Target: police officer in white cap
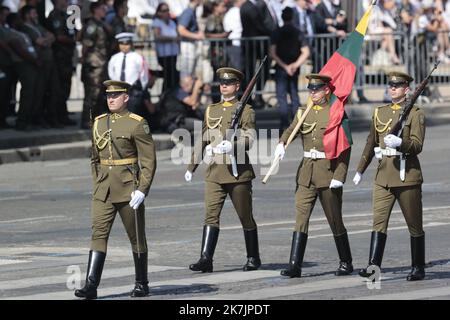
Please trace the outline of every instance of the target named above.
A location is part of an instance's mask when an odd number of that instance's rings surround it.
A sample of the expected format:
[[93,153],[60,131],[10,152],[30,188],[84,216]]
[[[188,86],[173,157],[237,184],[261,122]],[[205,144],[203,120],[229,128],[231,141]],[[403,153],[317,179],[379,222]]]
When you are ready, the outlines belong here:
[[108,74],[110,79],[118,81],[124,81],[130,84],[131,86],[129,93],[130,98],[128,104],[128,109],[132,112],[144,117],[143,101],[146,96],[148,96],[147,87],[149,80],[148,63],[142,55],[133,50],[133,43],[134,33],[123,32],[116,35],[115,38],[118,42],[120,52],[112,56],[108,64]]

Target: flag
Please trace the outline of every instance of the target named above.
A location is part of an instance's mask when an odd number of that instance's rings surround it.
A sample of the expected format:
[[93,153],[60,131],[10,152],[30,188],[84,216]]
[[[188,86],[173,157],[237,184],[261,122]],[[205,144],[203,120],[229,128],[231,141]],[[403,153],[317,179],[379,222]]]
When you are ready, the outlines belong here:
[[331,106],[329,123],[324,133],[323,141],[324,149],[327,159],[333,159],[338,157],[344,151],[349,148],[352,143],[351,133],[348,120],[344,115],[344,107],[350,94],[351,94],[357,68],[360,62],[360,58],[364,37],[366,33],[372,7],[378,2],[375,0],[369,7],[359,22],[356,28],[348,37],[331,57],[319,73],[332,77],[331,85],[334,89],[330,99]]

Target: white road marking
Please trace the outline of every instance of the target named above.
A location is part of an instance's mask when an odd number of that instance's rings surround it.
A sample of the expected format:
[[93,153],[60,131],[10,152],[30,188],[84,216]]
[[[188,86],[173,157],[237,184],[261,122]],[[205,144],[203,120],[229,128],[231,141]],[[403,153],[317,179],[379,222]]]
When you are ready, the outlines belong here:
[[[433,222],[428,223],[423,225],[424,228],[429,227],[441,226],[446,225],[450,225],[450,221],[449,223]],[[372,227],[371,229],[367,229],[355,231],[351,231],[347,232],[349,235],[354,234],[369,233],[373,231]],[[334,235],[332,234],[324,234],[320,235],[314,235],[308,236],[308,240],[317,238],[330,237]],[[388,231],[403,230],[409,228],[406,226],[397,226],[399,227],[394,227],[388,228]]]
[[170,205],[156,206],[150,207],[146,207],[146,211],[149,211],[161,209],[174,208],[190,207],[197,206],[204,206],[204,202],[192,202],[194,203],[176,204]]
[[25,196],[16,196],[10,197],[0,198],[0,201],[4,201],[19,200],[24,200],[29,199],[29,196],[27,195]]
[[0,221],[0,225],[1,224],[22,223],[40,221],[54,220],[58,220],[67,219],[67,217],[65,216],[59,215],[55,215],[57,216],[46,216],[40,217],[28,218],[9,220],[4,220]]
[[[150,286],[151,290],[161,290],[168,289],[172,290],[181,289],[192,286],[205,285],[215,285],[227,283],[239,282],[280,276],[278,271],[257,270],[259,271],[247,272],[237,271],[229,272],[215,273],[205,276],[168,280],[156,282],[150,282]],[[46,300],[75,299],[73,292],[74,291],[68,290],[56,292],[44,293],[6,298],[6,300],[14,300],[18,299],[25,300]],[[98,297],[128,293],[132,289],[132,284],[124,286],[110,287],[105,288],[100,286],[98,290]]]
[[297,295],[321,291],[362,286],[366,286],[365,280],[360,277],[344,277],[327,280],[315,281],[307,282],[295,285],[285,286],[280,286],[254,290],[250,291],[233,294],[221,294],[188,298],[184,298],[182,299],[195,300],[199,299],[202,300],[218,300],[216,299],[225,300],[255,300],[284,297],[283,296]]
[[[267,222],[257,223],[258,227],[268,226],[272,226],[290,224],[294,224],[296,220],[292,219],[293,220],[284,220],[271,222]],[[354,214],[343,214],[344,224],[346,219],[350,219],[360,217],[372,216],[372,212],[364,212],[366,213]],[[450,209],[450,206],[441,206],[437,207],[433,207],[423,208],[423,212],[431,211],[440,210]],[[227,226],[221,227],[221,230],[227,230],[242,229],[242,225],[233,225],[231,226]],[[327,221],[326,217],[320,217],[316,218],[311,218],[309,222],[314,222]],[[394,214],[401,213],[401,210],[393,210],[392,213]],[[391,228],[388,229],[391,230]]]
[[450,296],[450,286],[445,286],[447,287],[430,288],[418,290],[408,291],[404,291],[396,293],[384,294],[358,297],[351,300],[408,300],[419,299],[434,298],[444,296]]
[[[0,259],[0,266],[5,265],[10,265],[14,264],[27,263],[32,262],[28,260],[24,260],[8,259]],[[0,288],[1,290],[1,286],[0,284]]]
[[[33,286],[50,285],[61,284],[65,284],[69,276],[73,274],[60,274],[62,275],[50,276],[45,276],[30,278],[26,278],[18,279],[10,281],[0,281],[0,290],[9,290],[33,287]],[[125,268],[105,269],[102,275],[102,279],[107,279],[116,278],[134,275],[135,270],[134,267],[123,267]],[[148,265],[148,273],[185,269],[181,267],[164,266],[160,266]],[[86,275],[83,272],[82,279],[84,280]],[[0,264],[1,266],[1,259]]]

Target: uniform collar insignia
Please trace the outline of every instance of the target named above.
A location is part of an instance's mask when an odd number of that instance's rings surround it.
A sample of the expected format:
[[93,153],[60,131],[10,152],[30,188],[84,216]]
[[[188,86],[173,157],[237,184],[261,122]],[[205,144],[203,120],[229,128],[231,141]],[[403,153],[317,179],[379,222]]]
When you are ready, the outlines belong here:
[[323,107],[318,105],[314,105],[313,108],[314,110],[319,111],[323,109]]
[[114,120],[118,119],[122,117],[119,113],[112,113],[110,117],[113,121]]
[[225,101],[221,104],[225,107],[228,107],[233,106],[234,103],[231,101]]
[[400,110],[402,108],[401,105],[397,104],[392,104],[391,109],[396,110]]
[[121,118],[129,113],[127,112],[129,111],[125,110],[121,111],[123,112],[117,113],[111,113],[110,117],[113,121],[114,120]]

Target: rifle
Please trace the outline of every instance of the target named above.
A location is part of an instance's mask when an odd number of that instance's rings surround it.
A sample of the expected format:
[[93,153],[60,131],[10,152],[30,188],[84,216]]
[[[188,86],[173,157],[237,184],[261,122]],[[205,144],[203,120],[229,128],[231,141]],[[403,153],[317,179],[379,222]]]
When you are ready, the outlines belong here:
[[[436,61],[433,68],[427,76],[418,86],[409,100],[407,104],[403,109],[401,113],[398,121],[392,128],[389,133],[394,135],[400,138],[407,119],[415,103],[420,95],[428,84],[429,81],[432,74],[437,67],[441,61]],[[403,181],[405,180],[406,156],[403,152],[400,158],[400,180]]]
[[[267,54],[262,60],[256,71],[254,75],[247,86],[241,98],[233,115],[231,122],[230,129],[234,131],[229,141],[232,142],[234,141],[238,128],[240,118],[241,118],[243,111],[249,99],[255,85],[260,75],[262,68],[265,63],[267,59]],[[237,165],[235,156],[233,151],[230,155],[230,160],[231,160],[233,176],[238,177]]]
[[389,133],[398,136],[400,136],[405,125],[408,117],[416,101],[428,84],[429,81],[432,74],[437,68],[440,62],[441,61],[436,61],[433,68],[427,76],[417,87],[404,109],[403,109],[398,122],[393,126]]

